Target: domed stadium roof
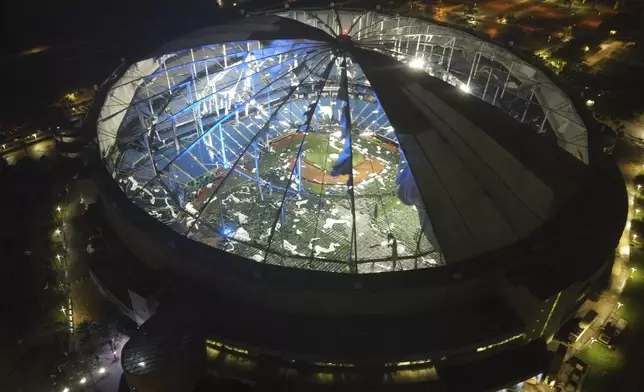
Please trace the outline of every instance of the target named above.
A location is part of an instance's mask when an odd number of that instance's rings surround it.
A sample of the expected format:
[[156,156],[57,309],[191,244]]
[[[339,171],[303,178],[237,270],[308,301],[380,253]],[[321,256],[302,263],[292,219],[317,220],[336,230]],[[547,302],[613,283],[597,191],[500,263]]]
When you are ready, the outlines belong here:
[[186,237],[261,263],[333,272],[369,273],[426,268],[461,261],[521,240],[547,221],[570,192],[572,181],[583,173],[588,157],[586,129],[570,101],[545,74],[503,49],[458,30],[418,20],[377,14],[373,12],[323,11],[290,11],[281,16],[250,16],[229,24],[204,29],[165,45],[157,54],[132,64],[112,86],[97,122],[102,159],[125,194],[146,212]]

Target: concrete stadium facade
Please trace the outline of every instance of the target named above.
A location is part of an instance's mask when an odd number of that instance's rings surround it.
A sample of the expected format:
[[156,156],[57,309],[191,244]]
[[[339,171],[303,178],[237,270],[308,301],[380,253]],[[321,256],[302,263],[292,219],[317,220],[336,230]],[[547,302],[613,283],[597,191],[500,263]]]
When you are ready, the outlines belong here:
[[[495,390],[546,371],[552,356],[546,344],[609,270],[615,247],[625,222],[627,204],[622,177],[610,157],[603,154],[598,126],[582,104],[564,92],[553,75],[501,46],[454,27],[367,10],[288,10],[269,15],[254,15],[179,38],[152,55],[122,67],[98,90],[87,123],[97,127],[99,147],[95,159],[95,173],[107,225],[144,270],[160,277],[154,287],[123,306],[142,314],[140,331],[124,349],[123,367],[135,390],[193,390],[203,374],[211,373],[269,387],[370,389]],[[306,149],[306,134],[336,132],[346,151],[361,151],[367,157],[365,137],[397,146],[404,168],[409,167],[418,202],[406,202],[400,165],[390,193],[384,176],[376,199],[391,198],[419,213],[410,219],[417,248],[401,247],[406,234],[396,225],[390,225],[372,245],[359,237],[363,214],[374,227],[383,216],[400,217],[384,207],[359,211],[361,193],[350,172],[343,191],[298,187],[303,177],[280,187],[258,173],[275,137],[303,134],[299,147],[283,152],[293,180],[298,176],[298,161]],[[225,212],[204,213],[223,193],[212,194],[201,210],[185,189],[198,193],[202,188],[188,188],[168,169],[201,142],[214,154],[196,153],[210,179],[212,169],[225,170],[225,178],[211,186],[222,190],[238,174],[233,190],[246,185],[262,200],[267,189],[282,189],[282,207],[275,209],[267,246],[249,227],[259,212],[251,205],[229,204]],[[334,238],[346,261],[337,262],[312,245],[303,253],[285,230],[292,223],[287,204],[328,198],[342,199],[353,218]],[[299,38],[329,58],[312,80],[297,69],[311,60],[295,55],[286,80],[300,79],[264,93],[275,76],[254,80],[252,75],[268,73],[250,64],[266,53],[281,67],[287,52],[301,50]],[[240,124],[253,130],[255,136],[238,152],[224,146],[224,131]],[[296,121],[269,135],[272,113],[307,105]],[[237,67],[244,70],[220,77],[241,80],[232,94],[210,79]],[[166,218],[157,208],[162,198],[156,189],[165,189],[165,203],[177,209]],[[184,341],[194,342],[155,351],[159,341]],[[128,151],[136,151],[135,164],[121,165]],[[94,271],[95,279],[107,293],[113,288]],[[236,214],[235,229],[224,221],[227,213]],[[326,201],[305,215],[322,215]],[[386,114],[385,121],[359,113]],[[332,113],[325,119],[321,108],[326,104]],[[192,160],[180,169],[190,173]],[[180,100],[177,110],[163,111]],[[498,367],[513,365],[499,376]],[[333,219],[327,230],[336,233]],[[156,304],[147,309],[145,298]],[[241,226],[249,236],[239,236]]]

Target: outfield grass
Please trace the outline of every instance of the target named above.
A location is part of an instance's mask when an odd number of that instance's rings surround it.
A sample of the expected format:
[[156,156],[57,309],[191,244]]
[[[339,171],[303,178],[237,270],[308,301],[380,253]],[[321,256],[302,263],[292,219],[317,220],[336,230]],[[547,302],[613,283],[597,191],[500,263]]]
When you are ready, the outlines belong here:
[[[329,158],[328,155],[333,154],[339,155],[341,152],[329,145],[329,134],[308,134],[306,138],[306,144],[304,147],[304,158],[315,165],[325,170],[330,171],[337,158]],[[365,159],[359,152],[354,150],[353,153],[353,165],[354,167]],[[336,141],[335,145],[341,147],[340,143]]]

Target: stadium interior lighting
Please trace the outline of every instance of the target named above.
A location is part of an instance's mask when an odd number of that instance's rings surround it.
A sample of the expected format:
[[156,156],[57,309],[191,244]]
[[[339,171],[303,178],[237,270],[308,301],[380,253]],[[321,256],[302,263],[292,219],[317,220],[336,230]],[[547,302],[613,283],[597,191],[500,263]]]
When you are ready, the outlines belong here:
[[[164,56],[141,60],[113,86],[98,122],[101,158],[127,198],[154,217],[189,238],[257,262],[333,272],[370,273],[434,267],[446,263],[423,197],[415,195],[420,191],[390,119],[391,111],[383,107],[366,69],[356,56],[329,50],[348,37],[336,33],[345,27],[324,31],[333,42],[317,36],[298,39],[221,42],[171,51]],[[581,161],[587,160],[586,129],[575,118],[565,119],[540,107],[545,98],[563,96],[562,92],[542,82],[547,76],[491,44],[476,43],[478,50],[466,54],[459,40],[475,39],[433,24],[404,18],[396,21],[373,12],[373,20],[365,27],[347,31],[353,47],[396,60],[399,65],[417,69],[460,90],[504,110],[509,104],[541,134],[553,139],[573,137],[576,143],[557,143]],[[420,28],[425,33],[408,38],[405,31]],[[384,31],[391,31],[386,42],[376,43]],[[565,134],[557,134],[563,123],[568,124]],[[564,97],[561,105],[570,106]]]

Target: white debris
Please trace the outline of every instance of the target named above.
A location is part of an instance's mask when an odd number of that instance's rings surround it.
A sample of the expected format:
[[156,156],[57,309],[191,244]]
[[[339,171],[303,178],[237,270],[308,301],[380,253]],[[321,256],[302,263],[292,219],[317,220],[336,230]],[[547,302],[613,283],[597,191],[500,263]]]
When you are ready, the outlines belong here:
[[192,203],[190,202],[185,205],[185,210],[189,213],[194,215],[198,215],[199,213],[194,207]]
[[296,234],[301,235],[303,232],[301,230],[297,229],[296,230]]
[[250,242],[251,240],[249,233],[242,227],[240,227],[233,233],[232,238],[233,238],[240,241],[246,242]]
[[326,222],[323,226],[324,229],[331,229],[336,224],[345,224],[350,227],[351,223],[351,222],[347,220],[343,219],[336,219],[328,218],[327,217]]
[[173,218],[177,218],[178,214],[175,211],[173,207],[169,203],[168,198],[163,199],[165,200],[166,205],[170,210],[171,214]]
[[132,184],[131,191],[135,191],[140,188],[138,181],[136,180],[131,176],[129,176],[128,179]]
[[235,203],[240,203],[241,200],[238,198],[233,194],[232,194],[223,200],[223,204],[227,204],[224,202],[229,202],[227,201],[231,200]]
[[338,243],[332,243],[327,247],[325,248],[321,246],[317,245],[315,245],[314,250],[315,255],[322,253],[329,253],[335,251],[336,249],[339,245]]
[[232,214],[237,217],[239,221],[240,224],[245,224],[248,220],[248,216],[240,212],[236,212]]
[[294,204],[296,204],[298,208],[302,208],[300,207],[308,202],[308,200],[301,200],[303,201],[298,201]]
[[297,246],[292,244],[286,240],[283,240],[283,245],[284,249],[285,249],[293,254],[299,254],[297,251]]
[[261,254],[256,254],[251,257],[251,259],[255,260],[253,261],[261,262],[265,259],[264,258]]

